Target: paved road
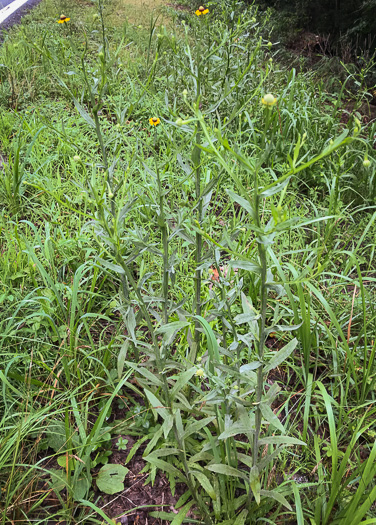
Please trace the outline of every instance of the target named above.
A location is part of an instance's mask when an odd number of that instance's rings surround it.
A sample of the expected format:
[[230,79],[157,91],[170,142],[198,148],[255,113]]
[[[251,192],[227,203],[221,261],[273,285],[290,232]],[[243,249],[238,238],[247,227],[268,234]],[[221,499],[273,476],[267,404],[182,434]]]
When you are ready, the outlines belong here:
[[38,4],[42,0],[0,0],[0,29],[7,29],[14,24],[19,22],[24,14],[25,14],[33,7]]

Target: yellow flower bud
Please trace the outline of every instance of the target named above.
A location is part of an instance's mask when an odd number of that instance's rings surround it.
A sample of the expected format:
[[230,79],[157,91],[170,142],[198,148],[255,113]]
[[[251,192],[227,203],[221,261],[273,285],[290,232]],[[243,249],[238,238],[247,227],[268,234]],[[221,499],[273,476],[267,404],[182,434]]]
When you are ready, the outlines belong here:
[[277,100],[270,92],[263,97],[261,101],[262,103],[263,104],[270,107],[274,105],[277,101]]
[[371,164],[371,161],[367,158],[369,157],[365,157],[363,161],[363,165],[365,168],[369,168]]

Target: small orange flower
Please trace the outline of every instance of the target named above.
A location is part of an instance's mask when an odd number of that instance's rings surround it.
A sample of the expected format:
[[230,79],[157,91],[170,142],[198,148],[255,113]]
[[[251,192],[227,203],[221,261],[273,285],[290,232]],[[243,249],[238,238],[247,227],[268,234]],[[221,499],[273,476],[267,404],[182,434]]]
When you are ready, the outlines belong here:
[[209,13],[209,9],[206,8],[202,6],[200,6],[195,12],[195,13],[197,16],[204,15],[208,13]]
[[160,119],[155,117],[151,118],[149,120],[150,125],[154,126],[158,126],[156,125],[160,124]]
[[59,20],[57,22],[62,24],[63,23],[70,21],[70,18],[66,17],[65,15],[61,15]]

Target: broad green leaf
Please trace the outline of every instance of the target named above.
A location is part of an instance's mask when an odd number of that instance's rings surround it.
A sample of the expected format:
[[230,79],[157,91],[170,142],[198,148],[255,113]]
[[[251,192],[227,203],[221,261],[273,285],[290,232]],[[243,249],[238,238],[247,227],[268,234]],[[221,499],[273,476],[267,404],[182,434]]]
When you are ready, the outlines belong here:
[[240,205],[241,207],[247,211],[254,220],[256,219],[256,215],[254,210],[250,203],[244,198],[238,195],[232,191],[230,190],[226,190],[227,193],[233,201]]
[[121,274],[125,274],[125,273],[124,269],[120,266],[112,263],[106,260],[99,257],[96,260],[103,266],[117,273]]
[[161,326],[155,331],[158,333],[163,333],[164,335],[164,340],[166,344],[171,344],[171,343],[178,331],[190,325],[190,323],[186,321],[175,321]]
[[174,399],[177,392],[178,392],[185,386],[186,386],[195,373],[197,369],[196,367],[193,367],[181,373],[177,379],[175,384],[171,390],[171,398]]
[[184,521],[189,510],[194,503],[194,501],[191,501],[184,505],[175,517],[171,523],[171,525],[181,525]]
[[61,469],[51,469],[50,468],[49,473],[51,477],[51,487],[55,492],[59,492],[65,488],[67,487],[67,475],[65,471]]
[[260,408],[262,415],[266,421],[275,427],[283,433],[285,433],[285,430],[282,424],[278,418],[274,413],[268,404],[266,403],[261,402],[260,404]]
[[[66,431],[64,422],[56,420],[49,423],[46,429],[47,444],[56,452],[62,453],[66,451],[67,446],[67,442]],[[71,439],[72,445],[75,447],[79,446],[80,442],[79,438],[76,432],[71,434]]]
[[287,436],[269,436],[271,437],[260,438],[259,443],[261,445],[277,444],[278,445],[299,445],[304,446],[307,444],[306,443],[296,438],[291,437]]
[[199,482],[200,484],[210,497],[215,501],[216,499],[216,494],[214,489],[211,483],[205,474],[201,472],[196,470],[192,470],[191,473]]
[[74,484],[72,488],[73,496],[74,500],[77,501],[82,500],[88,493],[90,489],[92,482],[92,476],[87,477],[87,473],[84,471],[82,471],[79,478]]
[[[176,514],[163,511],[155,511],[149,513],[149,516],[160,520],[171,521],[176,518]],[[183,519],[182,523],[202,525],[202,520],[196,520],[192,518],[183,518]]]
[[[57,458],[57,462],[62,468],[66,470],[67,462],[67,457],[66,455],[62,455]],[[74,470],[76,461],[74,458],[70,457],[69,456],[68,463],[68,469],[70,470]]]
[[207,465],[206,469],[216,473],[240,478],[245,480],[248,481],[248,477],[246,473],[235,468],[227,465],[221,464],[216,464],[212,465]]
[[208,426],[215,418],[215,416],[210,416],[212,417],[208,417],[201,420],[195,421],[192,423],[187,425],[187,426],[182,437],[184,439],[185,439],[192,434],[198,432],[203,428]]
[[277,351],[264,369],[264,373],[267,374],[271,370],[277,367],[289,357],[289,355],[293,352],[296,347],[298,342],[296,338],[294,339],[284,346],[281,350]]
[[246,521],[246,519],[248,515],[248,511],[247,509],[243,509],[240,514],[236,517],[236,519],[233,523],[233,525],[244,525]]
[[258,505],[260,504],[261,498],[260,494],[261,486],[259,474],[259,470],[258,470],[257,466],[253,466],[250,471],[250,486],[253,494]]
[[146,389],[145,388],[145,393],[152,408],[154,410],[165,420],[167,419],[169,415],[170,415],[168,411],[158,399],[152,392]]
[[124,367],[125,361],[127,354],[129,345],[129,341],[127,340],[126,340],[121,347],[118,355],[117,362],[117,369],[118,379],[122,378]]
[[250,261],[246,260],[242,260],[236,259],[238,260],[231,260],[228,265],[235,269],[241,269],[252,272],[258,274],[262,273],[261,272],[261,268],[257,263]]
[[168,414],[168,416],[164,421],[162,425],[163,432],[164,434],[165,440],[167,440],[169,434],[173,426],[174,420],[174,418],[172,414]]
[[178,455],[180,451],[176,448],[159,448],[154,451],[148,455],[145,459],[163,457],[173,455]]
[[96,483],[99,490],[107,494],[111,495],[120,492],[124,489],[124,481],[125,477],[129,471],[129,469],[121,465],[117,464],[108,464],[103,466],[100,470],[96,479]]
[[245,425],[240,422],[235,422],[237,423],[232,424],[229,428],[222,432],[218,438],[218,439],[222,440],[241,434],[254,433],[254,429],[252,428],[250,423]]
[[126,362],[127,366],[128,366],[136,371],[140,374],[144,376],[151,383],[159,387],[161,387],[163,383],[162,382],[158,377],[149,370],[146,368],[135,363],[130,362]]
[[169,473],[175,476],[181,481],[185,482],[185,479],[182,473],[175,467],[171,464],[165,461],[158,458],[153,457],[149,455],[144,458],[146,462],[147,461],[158,468],[159,469]]
[[242,365],[239,369],[240,374],[248,374],[246,373],[257,369],[261,366],[262,363],[258,361],[256,361]]
[[266,497],[274,499],[283,505],[289,510],[291,511],[292,510],[291,506],[288,502],[285,497],[278,492],[273,490],[272,491],[266,490],[261,490],[260,492],[262,496],[266,496]]
[[260,193],[260,197],[268,197],[273,195],[279,192],[289,183],[290,179],[290,176],[283,181],[284,182],[279,183],[272,187]]
[[210,359],[209,366],[210,370],[214,375],[214,368],[213,361],[220,363],[220,357],[218,345],[216,338],[212,329],[206,320],[201,316],[198,315],[193,317],[198,320],[202,326],[206,335],[208,343],[208,351]]
[[89,125],[91,127],[95,129],[95,123],[94,121],[87,112],[75,98],[73,96],[74,103],[76,108],[80,114]]

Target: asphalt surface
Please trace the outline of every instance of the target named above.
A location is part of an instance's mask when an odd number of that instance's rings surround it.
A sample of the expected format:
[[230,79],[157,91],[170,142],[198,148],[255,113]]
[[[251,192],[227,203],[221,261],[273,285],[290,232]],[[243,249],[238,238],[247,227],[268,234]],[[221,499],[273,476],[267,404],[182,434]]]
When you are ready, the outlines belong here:
[[[31,9],[41,2],[41,0],[30,0],[27,2],[18,9],[3,22],[0,25],[0,40],[2,31],[8,29],[15,24],[19,23],[24,15],[28,13]],[[0,9],[2,9],[8,5],[12,4],[13,0],[0,0]]]

